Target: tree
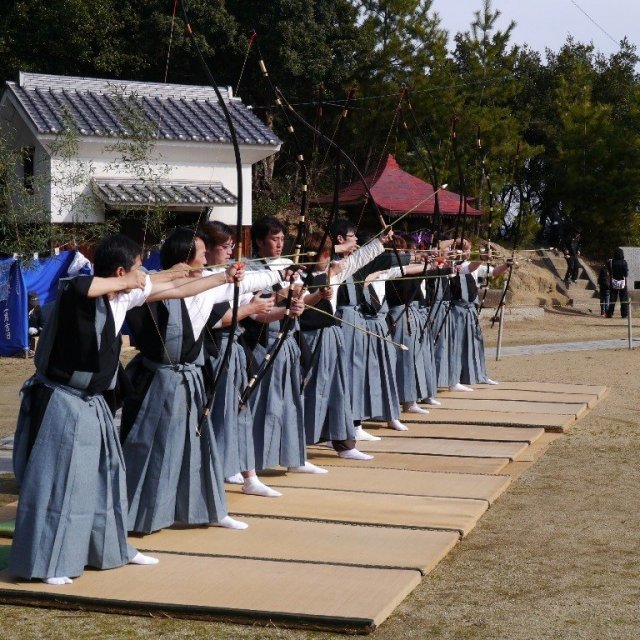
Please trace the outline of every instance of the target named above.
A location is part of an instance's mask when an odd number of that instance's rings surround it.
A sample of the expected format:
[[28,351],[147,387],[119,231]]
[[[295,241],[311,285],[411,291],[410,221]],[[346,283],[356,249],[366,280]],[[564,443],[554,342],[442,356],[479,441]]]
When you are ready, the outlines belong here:
[[[0,78],[14,78],[20,70],[57,74],[164,82],[169,42],[172,46],[168,77],[175,82],[192,83],[203,82],[203,77],[179,13],[174,18],[172,14],[173,3],[166,0],[6,0],[0,20]],[[224,0],[192,0],[187,3],[192,20],[198,27],[197,35],[206,55],[213,56],[233,43],[236,32],[235,21],[226,10]]]
[[[482,136],[483,149],[487,156],[487,167],[492,179],[498,217],[511,224],[521,209],[519,199],[527,195],[521,180],[522,168],[533,151],[523,138],[531,113],[526,104],[517,104],[518,96],[523,92],[526,79],[519,64],[521,49],[510,43],[515,22],[511,21],[503,31],[496,27],[501,11],[493,10],[491,0],[483,0],[482,9],[475,12],[470,31],[456,34],[454,56],[459,86],[457,91],[460,120],[459,133],[461,150],[467,175],[466,184],[467,195],[476,195],[481,202],[487,202],[486,185],[482,182],[478,155],[474,148],[476,129],[479,125]],[[455,176],[451,182],[459,189],[458,180]],[[518,184],[514,184],[514,176],[518,176]],[[518,160],[515,152],[520,147]]]
[[626,110],[625,119],[617,118],[615,106],[594,101],[593,84],[589,82],[589,70],[583,69],[573,82],[562,81],[558,89],[558,100],[560,127],[557,157],[553,163],[554,172],[558,179],[557,192],[565,214],[572,224],[583,229],[584,245],[594,251],[608,253],[616,246],[637,243],[640,238],[637,216],[640,199],[640,123],[638,105],[639,91],[635,92],[635,105]]

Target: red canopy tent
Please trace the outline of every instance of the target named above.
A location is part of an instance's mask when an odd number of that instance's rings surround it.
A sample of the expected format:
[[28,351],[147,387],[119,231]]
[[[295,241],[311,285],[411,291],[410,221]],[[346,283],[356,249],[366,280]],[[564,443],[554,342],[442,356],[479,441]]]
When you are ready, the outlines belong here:
[[[387,216],[396,217],[411,211],[410,216],[424,217],[433,215],[435,202],[433,186],[401,169],[393,155],[389,154],[376,172],[366,176],[365,180],[379,209]],[[359,180],[338,191],[338,205],[343,208],[353,208],[364,205],[367,201],[367,193],[363,183]],[[441,215],[458,215],[460,208],[460,195],[442,189],[438,194]],[[329,208],[333,202],[333,195],[327,195],[314,199],[311,204]],[[483,212],[467,204],[467,216],[481,216]]]

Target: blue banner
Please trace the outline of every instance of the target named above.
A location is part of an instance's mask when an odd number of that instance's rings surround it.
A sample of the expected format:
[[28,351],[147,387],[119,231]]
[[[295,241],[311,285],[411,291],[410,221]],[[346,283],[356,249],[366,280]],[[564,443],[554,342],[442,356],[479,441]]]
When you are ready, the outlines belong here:
[[76,255],[76,251],[62,251],[57,255],[53,255],[47,258],[35,260],[24,267],[23,274],[27,292],[35,292],[38,296],[40,304],[43,305],[55,299],[57,292],[59,279],[66,276],[70,265]]
[[27,291],[19,262],[10,258],[0,261],[0,356],[8,356],[25,353],[29,349],[28,328],[28,308]]

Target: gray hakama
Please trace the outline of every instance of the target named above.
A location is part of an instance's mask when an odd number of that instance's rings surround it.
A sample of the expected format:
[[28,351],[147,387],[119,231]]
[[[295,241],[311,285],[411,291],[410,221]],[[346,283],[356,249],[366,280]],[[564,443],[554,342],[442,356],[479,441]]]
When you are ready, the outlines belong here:
[[[365,355],[365,373],[363,393],[364,418],[391,420],[400,418],[400,403],[396,378],[396,348],[385,340],[364,334],[367,339]],[[386,318],[388,307],[384,302],[375,316],[365,316],[365,328],[372,333],[387,338],[388,328]]]
[[[126,371],[134,387],[144,393],[140,405],[129,412],[126,405],[123,414],[123,427],[125,434],[123,449],[126,466],[129,503],[129,530],[147,533],[179,523],[186,524],[205,524],[217,522],[228,514],[223,483],[224,479],[210,416],[201,421],[206,398],[202,368],[203,360],[201,344],[190,336],[191,327],[183,324],[189,321],[178,299],[162,302],[168,310],[162,350],[167,363],[149,359],[140,354],[129,364]],[[180,364],[184,346],[188,343],[201,354],[194,361]],[[142,328],[149,321],[136,319]],[[131,329],[139,327],[129,318]],[[138,341],[142,351],[146,350],[142,341]]]
[[336,310],[335,317],[345,321],[341,326],[344,349],[339,358],[344,360],[347,376],[347,391],[351,404],[351,413],[354,421],[359,421],[368,417],[365,405],[365,394],[368,353],[370,349],[370,341],[374,339],[350,325],[366,329],[366,320],[361,308],[362,296],[362,285],[354,282],[354,274],[366,266],[372,267],[372,261],[384,252],[384,246],[377,239],[366,244],[341,261],[342,271],[332,277],[332,284],[343,283],[339,288],[334,288],[334,298],[332,305]]
[[340,326],[326,326],[321,328],[303,332],[313,356],[311,369],[306,375],[303,393],[306,439],[307,445],[327,440],[342,441],[355,438],[355,432],[349,391],[348,360],[345,354],[344,337]]
[[227,515],[222,469],[210,419],[203,420],[202,432],[198,435],[198,425],[206,398],[201,367],[195,364],[163,365],[137,356],[126,369],[134,385],[140,375],[153,370],[153,378],[134,423],[123,445],[129,498],[129,530],[142,533],[149,533],[178,523],[187,524],[205,524],[217,522]]
[[87,276],[61,280],[55,305],[45,324],[35,359],[37,373],[25,383],[14,443],[14,471],[21,490],[9,563],[9,572],[23,578],[77,577],[87,565],[102,569],[114,568],[129,562],[138,552],[127,543],[127,499],[123,457],[110,409],[103,394],[115,387],[120,349],[120,328],[114,320],[113,308],[124,311],[144,302],[150,285],[142,291],[118,295],[110,302],[106,296],[92,299],[87,295],[93,278]]
[[418,339],[420,341],[422,350],[422,357],[425,367],[425,378],[427,391],[427,395],[418,399],[435,398],[437,395],[437,368],[435,358],[435,352],[431,327],[432,319],[429,315],[429,307],[419,305],[419,311],[421,323]]
[[[211,416],[218,451],[222,452],[224,476],[228,478],[242,471],[249,471],[255,468],[255,460],[253,436],[253,417],[251,407],[249,403],[243,407],[242,411],[238,411],[240,392],[246,388],[248,383],[247,364],[244,348],[238,343],[236,333],[228,365],[220,375],[215,392]],[[219,356],[208,355],[208,361],[213,381],[218,376],[220,361],[227,348],[229,332],[222,329],[220,335]]]
[[[306,458],[304,418],[304,410],[301,393],[301,380],[300,351],[293,330],[287,334],[282,347],[251,397],[251,406],[254,424],[253,434],[255,449],[255,467],[259,470],[280,466],[289,467],[304,466]],[[267,348],[259,344],[254,351],[255,361],[259,366],[275,341],[279,331],[279,322],[269,323]]]
[[[21,489],[9,567],[11,573],[23,578],[74,577],[81,575],[86,565],[101,569],[115,568],[127,563],[136,555],[136,550],[127,543],[126,532],[127,497],[122,453],[110,410],[101,394],[88,395],[81,391],[34,376],[22,389],[22,405],[16,433],[15,470]],[[27,462],[25,454],[25,440],[29,431],[30,409],[33,394],[41,383],[53,390]]]
[[454,316],[449,308],[451,303],[447,300],[435,304],[439,307],[434,311],[432,328],[434,344],[434,354],[436,365],[438,387],[450,387],[458,383],[459,379],[455,364],[459,359],[459,345],[455,342],[454,325]]
[[[369,338],[366,334],[346,324],[342,324],[345,363],[348,363],[347,372],[348,391],[351,403],[351,412],[354,420],[360,420],[366,418],[365,412],[364,397],[366,362]],[[344,306],[338,308],[336,316],[359,327],[365,328],[364,317],[357,306]]]
[[454,335],[454,319],[450,307],[450,283],[448,277],[441,277],[438,281],[439,286],[437,286],[431,322],[431,329],[434,347],[434,355],[436,366],[438,387],[451,387],[460,382],[455,364],[460,359],[460,351]]
[[413,301],[407,306],[394,306],[389,309],[389,313],[392,329],[389,335],[393,341],[408,346],[408,351],[399,350],[396,354],[396,378],[399,398],[401,403],[410,403],[428,397],[430,391],[427,379],[427,371],[430,364],[425,358],[426,352],[426,347],[429,343],[428,339],[421,340],[424,319],[420,311],[418,301]]
[[471,275],[463,275],[459,277],[461,292],[460,299],[453,300],[451,314],[453,318],[455,339],[458,346],[459,355],[455,363],[454,369],[459,381],[464,384],[473,384],[484,383],[488,378],[486,371],[483,335],[480,327],[476,305],[477,291],[474,283],[470,289],[468,278],[472,279]]

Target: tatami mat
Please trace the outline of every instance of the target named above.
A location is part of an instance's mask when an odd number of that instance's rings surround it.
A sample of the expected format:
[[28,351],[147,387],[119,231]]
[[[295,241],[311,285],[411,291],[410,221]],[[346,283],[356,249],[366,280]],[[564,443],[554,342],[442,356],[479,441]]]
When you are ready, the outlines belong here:
[[[589,409],[585,403],[549,403],[525,401],[503,400],[487,400],[466,397],[462,399],[443,397],[441,401],[443,406],[431,409],[431,413],[435,416],[440,412],[448,409],[499,412],[497,413],[538,414],[569,415],[576,418]],[[410,414],[403,413],[401,418],[410,417],[417,414]]]
[[[594,394],[580,393],[556,393],[541,391],[506,389],[501,386],[491,386],[475,389],[471,394],[468,392],[462,392],[444,391],[438,395],[438,399],[457,399],[492,400],[524,401],[531,402],[585,404],[591,409],[598,401],[598,396]],[[427,409],[431,409],[432,407],[424,405]]]
[[402,414],[402,420],[408,422],[479,424],[514,426],[524,426],[543,427],[548,430],[565,430],[574,424],[576,419],[574,416],[530,413],[512,413],[493,411],[480,411],[457,409],[446,409],[441,407],[427,415],[421,417],[416,414]]
[[546,451],[550,444],[555,440],[563,436],[561,433],[545,433],[544,437],[540,439],[532,446],[520,456],[517,460],[510,463],[504,468],[503,473],[511,476],[515,480],[527,469],[537,462],[537,461]]
[[529,461],[533,462],[537,460],[553,441],[562,435],[558,433],[546,433],[543,438],[541,438],[528,448],[515,459],[519,462]]
[[211,527],[163,530],[147,536],[130,538],[130,542],[140,550],[155,552],[159,551],[214,556],[228,556],[327,564],[358,565],[362,566],[411,569],[428,574],[459,540],[459,532],[403,529],[392,527],[368,527],[334,523],[264,518],[248,518],[249,529],[240,531]]
[[[562,394],[566,393],[573,394],[590,394],[600,398],[604,397],[607,392],[607,387],[605,386],[574,384],[562,384],[547,382],[540,382],[500,381],[499,385],[495,385],[504,389],[539,391]],[[475,388],[480,389],[487,389],[494,388],[494,385],[475,385],[471,385]]]
[[529,443],[521,442],[501,442],[426,438],[399,438],[395,437],[385,438],[385,430],[378,430],[383,440],[372,442],[358,442],[358,448],[374,455],[378,452],[384,452],[455,456],[488,458],[492,457],[513,459],[522,453],[527,447]]
[[384,469],[371,469],[359,468],[356,461],[351,467],[333,467],[328,474],[319,478],[311,474],[286,473],[264,474],[264,481],[271,486],[281,488],[286,493],[285,487],[318,488],[332,490],[398,494],[421,496],[450,497],[486,500],[491,503],[499,497],[509,486],[508,476],[449,473],[442,473]]
[[417,571],[322,565],[310,566],[304,563],[164,554],[159,554],[160,564],[153,566],[139,566],[129,565],[113,571],[87,571],[81,578],[63,588],[46,585],[42,582],[14,583],[5,571],[0,573],[0,601],[38,603],[60,607],[69,606],[148,614],[149,610],[173,615],[183,613],[191,617],[237,621],[271,620],[285,626],[290,622],[324,628],[370,631],[380,624],[419,583],[421,574]]
[[[358,468],[405,469],[415,471],[440,471],[456,473],[500,473],[511,461],[507,458],[474,458],[455,456],[433,455],[419,455],[376,452],[374,459],[370,461],[358,462]],[[324,448],[309,448],[308,453],[309,460],[318,465],[328,467],[353,467],[353,461],[340,458],[334,453]]]
[[486,500],[479,500],[351,492],[293,488],[288,488],[283,498],[270,500],[242,494],[236,485],[227,492],[229,511],[234,515],[262,516],[360,524],[447,530],[457,531],[464,536],[473,528],[488,506]]
[[408,431],[396,431],[388,428],[382,423],[372,423],[366,422],[365,427],[375,434],[375,429],[385,428],[384,437],[419,437],[470,440],[480,440],[502,442],[533,442],[546,432],[543,428],[491,426],[492,425],[480,425],[425,423],[412,422]]

